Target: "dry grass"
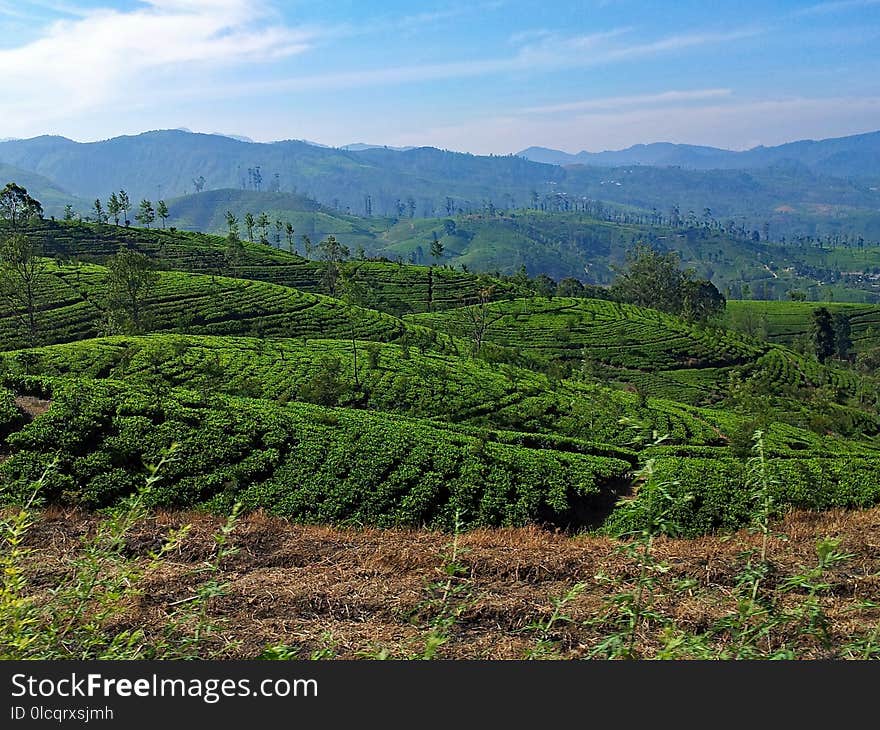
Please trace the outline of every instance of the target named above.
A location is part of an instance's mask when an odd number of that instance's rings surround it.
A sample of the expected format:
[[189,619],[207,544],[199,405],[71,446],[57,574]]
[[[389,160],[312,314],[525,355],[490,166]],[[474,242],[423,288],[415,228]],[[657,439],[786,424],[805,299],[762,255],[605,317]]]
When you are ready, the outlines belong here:
[[[241,518],[232,537],[240,552],[225,565],[220,579],[228,582],[228,594],[211,602],[211,617],[223,620],[223,641],[235,642],[225,655],[240,658],[256,657],[267,644],[283,644],[299,646],[305,655],[329,644],[335,657],[352,658],[383,647],[394,657],[417,652],[425,634],[424,604],[428,586],[438,580],[449,535],[426,531],[351,529],[296,525],[260,513]],[[600,572],[621,580],[635,575],[636,567],[617,550],[613,540],[592,536],[569,537],[534,528],[479,530],[462,535],[460,543],[472,599],[439,652],[442,658],[521,659],[537,639],[528,626],[550,615],[553,599],[566,593],[576,582],[587,582],[587,588],[564,609],[572,621],[560,623],[552,638],[562,657],[579,657],[602,638],[602,627],[584,625],[602,612],[610,588],[596,577]],[[880,618],[877,610],[854,610],[861,599],[880,601],[880,508],[863,511],[795,512],[774,527],[789,537],[772,540],[770,585],[815,563],[815,541],[828,536],[841,539],[841,549],[854,555],[825,576],[832,588],[822,600],[835,644],[876,625]],[[734,609],[733,589],[745,547],[757,545],[758,537],[742,531],[732,536],[657,541],[656,555],[671,565],[658,586],[656,608],[685,630],[700,632]],[[190,598],[201,578],[192,571],[212,555],[219,519],[199,513],[159,513],[137,527],[127,545],[134,556],[158,547],[169,529],[191,522],[192,534],[148,584],[128,620],[157,633],[167,622],[169,605]],[[96,516],[50,508],[43,513],[30,534],[32,588],[42,595],[53,586],[80,538],[95,527]],[[638,642],[648,652],[658,638],[649,624]],[[804,656],[823,657],[825,649],[807,646]],[[674,583],[691,578],[691,588],[672,590]]]

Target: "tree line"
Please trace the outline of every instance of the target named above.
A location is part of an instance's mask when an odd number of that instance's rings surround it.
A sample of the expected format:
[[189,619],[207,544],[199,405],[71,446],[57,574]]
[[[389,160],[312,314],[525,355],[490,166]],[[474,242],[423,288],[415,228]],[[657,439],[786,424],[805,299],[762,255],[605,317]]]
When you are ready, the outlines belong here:
[[134,220],[149,229],[157,218],[161,220],[163,229],[166,227],[166,221],[171,216],[165,200],[158,200],[155,205],[148,199],[142,199],[135,209],[126,190],[111,193],[105,205],[100,198],[96,198],[92,207],[92,214],[84,216],[78,215],[71,204],[66,204],[63,219],[67,223],[76,220],[106,224],[112,219],[115,225],[130,226],[129,212],[134,211]]
[[[41,203],[30,195],[25,188],[10,182],[0,193],[0,218],[6,222],[5,234],[0,241],[0,295],[6,302],[25,330],[28,343],[32,347],[39,342],[38,301],[40,292],[44,289],[49,271],[49,260],[43,256],[42,246],[36,238],[25,234],[24,230],[34,220],[43,219],[43,209]],[[108,333],[120,332],[135,333],[143,331],[145,324],[143,313],[145,299],[158,282],[159,275],[153,261],[142,253],[122,247],[107,263],[105,317]],[[127,203],[127,196],[115,196],[120,205]]]

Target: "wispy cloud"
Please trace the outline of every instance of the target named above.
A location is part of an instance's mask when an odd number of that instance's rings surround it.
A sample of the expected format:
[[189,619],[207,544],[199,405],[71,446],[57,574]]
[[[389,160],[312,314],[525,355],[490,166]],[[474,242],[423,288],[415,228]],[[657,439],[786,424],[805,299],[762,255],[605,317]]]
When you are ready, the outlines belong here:
[[144,93],[161,93],[161,83],[151,83],[151,75],[173,70],[184,77],[188,71],[273,60],[309,49],[314,33],[307,30],[284,27],[266,4],[244,0],[147,0],[135,9],[127,11],[103,9],[83,10],[80,17],[52,22],[39,38],[16,48],[0,49],[0,66],[3,70],[4,95],[0,99],[0,118],[22,124],[100,108],[123,96],[136,99]]
[[795,15],[802,16],[831,14],[880,5],[880,0],[831,0],[833,1],[815,4],[802,9],[795,12]]
[[[562,36],[555,33],[523,36],[531,42],[522,43],[516,53],[508,56],[431,64],[409,65],[292,77],[238,88],[239,93],[259,93],[277,91],[339,90],[349,88],[434,81],[446,79],[467,78],[514,72],[543,72],[556,69],[583,68],[671,53],[706,45],[713,46],[762,34],[765,29],[749,27],[722,33],[713,32],[671,35],[647,42],[621,43],[620,39],[633,31],[625,27],[589,34]],[[236,93],[235,89],[228,88],[229,93]]]
[[554,114],[562,112],[604,111],[630,107],[643,107],[661,104],[666,105],[699,101],[731,96],[732,89],[719,88],[684,91],[673,90],[654,94],[619,96],[590,99],[558,104],[524,108],[521,112],[527,114]]

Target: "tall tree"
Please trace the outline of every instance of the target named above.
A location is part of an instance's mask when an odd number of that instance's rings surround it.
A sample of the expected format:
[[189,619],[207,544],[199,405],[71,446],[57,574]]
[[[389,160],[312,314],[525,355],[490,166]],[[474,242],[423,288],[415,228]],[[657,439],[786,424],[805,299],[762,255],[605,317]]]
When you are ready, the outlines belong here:
[[833,324],[833,318],[828,309],[823,306],[814,310],[812,314],[811,329],[811,338],[816,356],[823,364],[827,359],[835,353],[836,345],[836,339]]
[[444,246],[435,233],[434,232],[430,250],[430,254],[434,260],[434,263],[437,264],[444,254]]
[[10,223],[13,229],[24,225],[35,218],[42,218],[43,210],[40,202],[28,194],[27,189],[10,181],[0,192],[0,217]]
[[358,314],[355,307],[365,307],[371,304],[371,293],[367,287],[357,279],[356,274],[351,276],[340,275],[340,284],[341,298],[346,305],[350,328],[350,338],[352,347],[354,380],[356,387],[360,387],[356,325]]
[[843,312],[839,312],[834,314],[832,323],[835,336],[835,355],[842,360],[846,360],[850,358],[851,349],[853,348],[851,323],[849,316]]
[[227,236],[226,243],[225,256],[230,274],[235,278],[238,274],[238,268],[243,258],[245,251],[242,241],[236,236]]
[[11,233],[0,244],[0,294],[11,306],[24,325],[31,345],[36,344],[37,327],[36,316],[36,299],[39,288],[46,273],[46,259],[40,257],[40,253],[33,239],[20,233]]
[[122,211],[119,198],[115,192],[112,192],[108,200],[107,208],[108,215],[113,218],[115,225],[119,226],[119,216]]
[[159,281],[159,275],[155,270],[154,262],[146,255],[130,249],[122,249],[108,260],[107,286],[108,306],[112,329],[122,328],[127,331],[140,332],[143,326],[143,306],[146,298]]
[[239,236],[239,227],[238,220],[234,214],[230,211],[226,211],[225,215],[228,232],[227,233],[225,255],[227,266],[233,276],[237,276],[237,269],[244,253],[244,247]]
[[125,190],[120,190],[119,195],[120,210],[123,214],[124,218],[124,223],[126,227],[130,225],[129,216],[129,211],[131,210],[132,206],[129,196]]
[[626,252],[626,266],[620,270],[611,288],[611,294],[616,299],[640,306],[653,308],[669,312],[677,312],[681,306],[681,295],[682,273],[679,266],[679,258],[676,252],[661,253],[645,244],[641,243]]
[[136,221],[149,228],[152,223],[155,219],[155,211],[151,201],[147,199],[143,199],[139,205],[138,212],[135,217]]
[[349,257],[350,253],[349,249],[337,240],[332,234],[325,239],[317,247],[319,259],[322,263],[322,282],[326,290],[332,297],[336,292],[337,284],[341,271],[341,263]]
[[106,223],[107,215],[104,210],[100,198],[96,198],[93,205],[93,209],[95,212],[95,219],[96,223],[101,224]]
[[232,239],[239,240],[239,225],[237,217],[232,212],[227,210],[225,214],[225,219],[227,227],[227,239]]
[[285,223],[285,231],[287,240],[288,250],[291,254],[295,253],[294,236],[295,231],[293,225],[289,221]]
[[162,220],[162,224],[163,230],[166,226],[166,222],[170,214],[167,206],[165,200],[158,200],[156,208],[156,215]]
[[726,298],[710,280],[693,280],[687,277],[681,285],[682,297],[682,308],[680,314],[686,319],[692,322],[705,322],[724,311],[726,307]]
[[473,296],[461,298],[462,307],[453,310],[470,339],[472,348],[471,353],[473,357],[478,357],[483,347],[486,335],[494,324],[504,316],[502,312],[494,311],[491,305],[494,297],[495,289],[494,285],[481,282],[481,286]]
[[254,231],[256,224],[256,220],[252,213],[248,212],[245,215],[244,220],[246,229],[247,231],[248,239],[252,244],[254,241]]
[[266,245],[270,244],[269,243],[268,233],[271,222],[269,216],[263,211],[258,217],[256,223],[260,231],[260,243]]

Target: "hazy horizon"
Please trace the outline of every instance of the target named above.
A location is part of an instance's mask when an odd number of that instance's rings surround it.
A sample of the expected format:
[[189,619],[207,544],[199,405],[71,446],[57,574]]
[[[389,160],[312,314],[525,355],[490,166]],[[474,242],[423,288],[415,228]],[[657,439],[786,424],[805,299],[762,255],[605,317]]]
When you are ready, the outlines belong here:
[[[391,148],[396,146],[377,142],[360,140],[339,145],[331,145],[315,140],[292,138],[269,140],[258,140],[236,132],[222,132],[195,130],[184,127],[149,129],[127,134],[120,134],[98,139],[75,139],[67,135],[57,134],[36,135],[36,137],[0,137],[0,143],[11,141],[25,141],[42,136],[50,136],[61,137],[80,144],[89,144],[103,142],[122,137],[129,137],[158,132],[179,132],[224,137],[247,143],[262,144],[273,144],[294,141],[325,148],[338,149],[362,144],[372,147],[384,147]],[[671,142],[667,140],[652,140],[643,142],[637,142],[625,148],[603,149],[564,149],[559,147],[547,148],[574,155],[581,152],[594,153],[622,151],[630,147],[647,146],[658,144],[675,144],[695,146],[688,142]],[[830,139],[878,133],[880,129],[870,129],[836,137],[791,139],[782,141],[779,145],[798,142],[818,142]],[[711,145],[712,148],[734,152],[744,152],[764,145],[740,149]],[[546,148],[545,145],[528,145],[522,149],[510,150],[508,154],[516,154],[532,147]],[[410,147],[429,147],[443,149],[435,145],[425,144]],[[448,151],[476,154],[468,150],[453,150]]]

